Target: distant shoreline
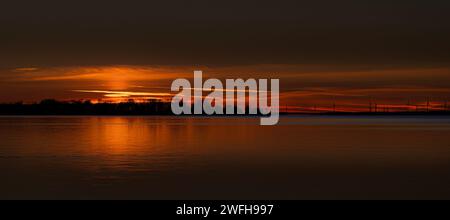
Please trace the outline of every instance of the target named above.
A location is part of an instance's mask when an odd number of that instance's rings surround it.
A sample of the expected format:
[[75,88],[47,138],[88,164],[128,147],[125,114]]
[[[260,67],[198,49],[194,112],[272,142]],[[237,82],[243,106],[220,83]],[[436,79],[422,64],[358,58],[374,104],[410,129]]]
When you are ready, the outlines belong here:
[[[149,116],[153,115],[158,116],[175,116],[171,110],[171,104],[168,102],[154,101],[142,103],[134,102],[112,103],[98,103],[94,104],[88,101],[83,102],[79,101],[73,102],[62,102],[52,99],[48,99],[40,102],[31,104],[15,103],[0,103],[0,115],[5,116],[24,116],[28,115],[33,116],[84,116]],[[450,110],[425,109],[421,111],[397,111],[357,112],[329,111],[285,112],[281,111],[279,115],[309,115],[352,116],[439,116],[450,115]],[[258,114],[237,114],[229,115],[223,114],[219,115],[195,114],[185,116],[196,117],[206,116],[209,117],[226,117],[255,116],[259,117],[264,115],[258,112]],[[249,112],[248,105],[244,112]],[[237,107],[235,107],[235,112],[237,111]]]
[[[280,116],[450,116],[450,112],[382,112],[378,113],[370,112],[332,112],[328,113],[280,113]],[[11,117],[30,116],[34,117],[49,116],[93,116],[103,116],[107,117],[122,116],[138,117],[143,116],[161,116],[192,117],[260,117],[265,115],[257,114],[244,114],[240,115],[236,114],[231,115],[221,114],[223,115],[214,114],[210,115],[204,114],[195,115],[195,114],[188,115],[162,114],[151,114],[153,113],[145,114],[4,114],[0,113],[0,117],[11,116]]]

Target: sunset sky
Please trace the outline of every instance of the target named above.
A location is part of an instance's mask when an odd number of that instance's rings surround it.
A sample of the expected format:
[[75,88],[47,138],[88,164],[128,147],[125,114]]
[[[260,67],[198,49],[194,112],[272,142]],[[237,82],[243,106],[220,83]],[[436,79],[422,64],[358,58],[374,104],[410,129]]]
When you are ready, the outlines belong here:
[[26,8],[18,1],[3,3],[0,13],[0,102],[35,102],[45,98],[53,98],[61,100],[77,100],[81,99],[106,100],[156,98],[165,100],[171,96],[170,85],[175,78],[193,78],[193,70],[203,70],[204,76],[222,79],[231,78],[280,78],[281,105],[291,108],[330,108],[334,103],[345,110],[367,110],[369,102],[390,106],[422,105],[428,101],[437,108],[450,99],[450,16],[448,1],[390,1],[384,0],[368,2],[354,1],[314,1],[309,2],[289,1],[229,1],[225,3],[214,3],[210,1],[129,1],[125,4],[106,1],[47,1],[29,2]]

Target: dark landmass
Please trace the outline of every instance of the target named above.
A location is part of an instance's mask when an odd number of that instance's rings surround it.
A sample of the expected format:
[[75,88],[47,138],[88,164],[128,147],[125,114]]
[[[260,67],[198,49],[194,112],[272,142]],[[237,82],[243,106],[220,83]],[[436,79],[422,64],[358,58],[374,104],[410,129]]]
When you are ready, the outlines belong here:
[[357,115],[364,116],[368,115],[366,116],[372,115],[370,116],[385,115],[391,115],[400,116],[404,115],[404,116],[425,115],[450,115],[450,111],[395,111],[397,112],[391,111],[393,112],[330,112],[314,113],[312,114],[327,115],[333,115],[340,116],[340,115],[344,116],[348,115],[352,115],[359,116]]
[[[77,101],[63,102],[52,99],[45,99],[38,103],[26,104],[20,102],[18,103],[6,103],[0,104],[0,115],[174,115],[171,110],[170,103],[153,100],[148,102],[136,102],[132,101],[119,103],[92,103],[89,101]],[[450,111],[428,111],[417,111],[367,112],[332,112],[281,112],[280,115],[337,115],[335,116],[359,115],[363,116],[370,115],[407,115],[450,115]],[[247,107],[245,116],[249,116]],[[251,114],[260,116],[262,114],[258,113],[259,114]],[[227,115],[218,115],[222,117]],[[228,115],[229,116],[237,116],[235,115]]]
[[153,101],[142,103],[129,102],[117,103],[98,103],[94,104],[89,101],[84,101],[62,102],[50,99],[43,100],[39,103],[29,104],[18,103],[10,104],[0,104],[0,115],[172,115],[170,103],[165,102]]
[[[131,99],[129,102],[113,103],[92,103],[89,101],[76,101],[64,102],[51,99],[45,99],[38,103],[26,104],[20,102],[18,103],[6,103],[0,104],[0,115],[174,115],[171,110],[171,102],[162,102],[157,100],[153,100],[146,102],[135,102]],[[237,111],[237,107],[235,107],[235,112]],[[247,107],[246,112],[249,112]],[[192,113],[193,112],[193,105],[192,108]],[[201,114],[196,116],[202,116]],[[258,113],[257,115],[262,115]]]

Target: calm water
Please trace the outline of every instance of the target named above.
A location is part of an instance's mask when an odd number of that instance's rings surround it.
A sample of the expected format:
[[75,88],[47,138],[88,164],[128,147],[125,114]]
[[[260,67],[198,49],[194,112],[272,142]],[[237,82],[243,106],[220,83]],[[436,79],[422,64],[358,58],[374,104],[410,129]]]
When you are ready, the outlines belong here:
[[415,198],[450,199],[450,117],[316,117],[303,116],[299,117],[283,117],[278,126],[259,126],[258,118],[199,118],[177,117],[0,117],[0,198],[83,199],[247,199],[407,199]]

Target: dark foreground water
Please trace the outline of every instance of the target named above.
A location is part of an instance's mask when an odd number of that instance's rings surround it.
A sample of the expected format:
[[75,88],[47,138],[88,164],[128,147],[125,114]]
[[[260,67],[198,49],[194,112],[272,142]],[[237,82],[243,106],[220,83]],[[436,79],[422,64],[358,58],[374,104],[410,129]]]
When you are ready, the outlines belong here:
[[283,117],[278,126],[259,126],[259,118],[199,118],[177,117],[0,117],[0,199],[128,199],[361,199],[410,199],[414,198],[435,199],[450,199],[450,117],[359,117],[303,116],[299,117]]

